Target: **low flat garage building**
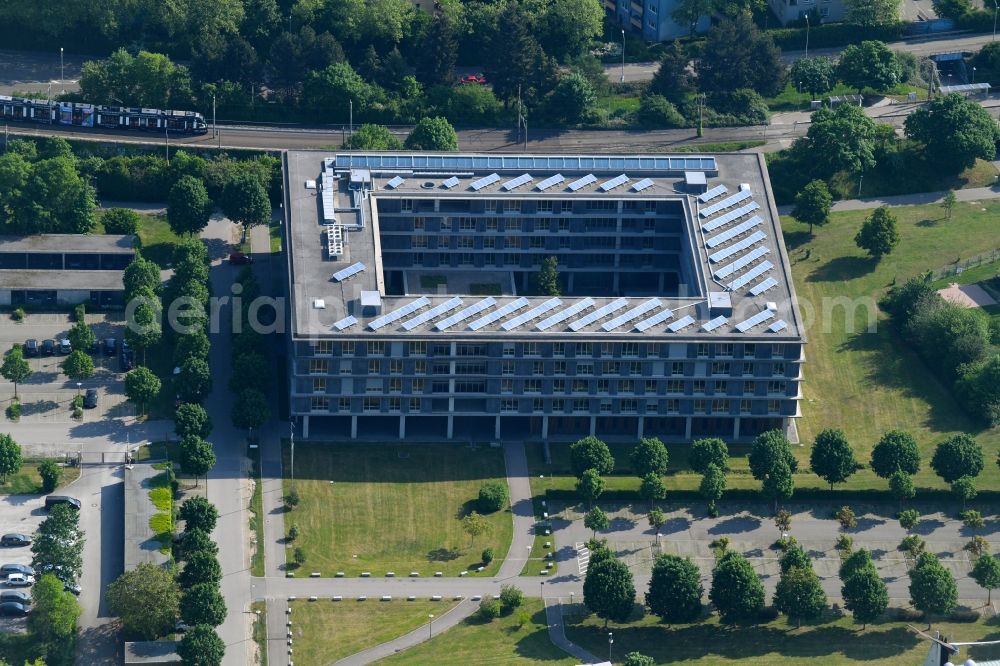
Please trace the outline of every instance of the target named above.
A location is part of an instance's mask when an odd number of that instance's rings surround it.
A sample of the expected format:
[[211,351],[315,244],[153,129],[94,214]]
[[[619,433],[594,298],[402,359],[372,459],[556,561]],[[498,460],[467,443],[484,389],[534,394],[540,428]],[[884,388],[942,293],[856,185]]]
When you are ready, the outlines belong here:
[[124,300],[123,272],[135,256],[135,237],[130,235],[94,235],[53,234],[30,236],[0,236],[0,306],[26,306],[45,307],[75,305],[82,303],[95,307],[120,307]]

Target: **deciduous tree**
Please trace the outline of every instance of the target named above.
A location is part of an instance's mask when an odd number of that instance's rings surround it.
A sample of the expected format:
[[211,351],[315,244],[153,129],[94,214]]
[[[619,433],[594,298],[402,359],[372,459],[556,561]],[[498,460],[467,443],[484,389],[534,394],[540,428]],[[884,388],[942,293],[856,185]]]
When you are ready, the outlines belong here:
[[891,253],[899,241],[896,218],[885,205],[874,210],[865,221],[855,237],[855,242],[858,247],[867,251],[869,255],[877,260]]
[[555,256],[551,256],[544,259],[540,270],[536,277],[536,284],[539,291],[543,294],[549,296],[560,296],[558,265],[558,260]]
[[182,438],[192,435],[205,439],[210,435],[213,427],[212,419],[201,405],[193,403],[183,403],[176,409],[174,417],[175,433]]
[[603,493],[605,486],[605,482],[596,469],[587,469],[578,480],[576,484],[576,491],[585,499],[592,503]]
[[197,358],[188,358],[180,367],[180,372],[175,376],[174,386],[182,402],[201,402],[211,390],[212,384],[211,373],[207,361]]
[[167,219],[170,227],[177,235],[189,235],[198,233],[207,226],[213,205],[202,181],[192,176],[182,176],[171,188],[168,195]]
[[688,463],[693,470],[701,474],[705,474],[709,464],[713,464],[723,471],[728,471],[729,454],[727,444],[720,438],[704,438],[693,441],[689,452]]
[[490,530],[490,525],[486,518],[481,515],[476,511],[472,511],[462,519],[462,528],[470,537],[472,545],[477,537],[485,534]]
[[723,496],[726,486],[726,475],[718,466],[710,462],[704,472],[699,488],[699,494],[709,502],[710,507]]
[[930,465],[937,475],[950,484],[962,477],[977,477],[984,467],[984,461],[982,449],[973,437],[964,433],[951,436],[938,444],[931,460]]
[[208,584],[217,586],[222,576],[220,564],[216,556],[203,550],[191,554],[187,559],[181,572],[178,577],[178,581],[182,589],[188,590],[198,584]]
[[18,472],[22,465],[22,455],[21,448],[8,433],[0,433],[0,482],[5,483],[9,476]]
[[64,583],[52,574],[44,574],[36,582],[31,590],[32,604],[29,625],[34,637],[53,648],[59,642],[71,640],[76,630],[77,621],[81,613],[81,608],[75,597],[64,589]]
[[185,500],[181,505],[179,512],[179,518],[185,521],[185,531],[199,529],[210,535],[215,528],[218,517],[218,511],[216,507],[203,497],[196,496]]
[[649,501],[651,504],[666,497],[667,489],[660,476],[653,473],[649,473],[641,478],[639,492],[640,496]]
[[130,401],[140,404],[140,413],[145,413],[145,405],[159,394],[161,387],[160,379],[148,368],[140,366],[128,372],[125,378],[125,392]]
[[227,610],[225,602],[217,586],[210,583],[199,583],[184,592],[180,602],[180,615],[183,622],[190,626],[198,625],[219,626],[225,619]]
[[256,226],[266,226],[271,220],[271,206],[266,189],[257,177],[249,173],[242,173],[233,177],[225,184],[220,201],[223,211],[227,217],[241,225],[244,239],[249,228]]
[[802,620],[811,620],[819,617],[827,605],[826,597],[816,573],[810,568],[793,567],[781,574],[774,596],[774,605],[780,612],[784,613],[800,628]]
[[666,521],[666,517],[662,510],[654,507],[648,513],[647,517],[650,527],[654,528],[657,544],[658,542],[660,530]]
[[216,457],[212,445],[197,435],[187,435],[180,440],[180,458],[181,468],[185,473],[193,475],[196,479],[196,486],[198,483],[198,478],[206,475],[216,465]]
[[828,429],[820,432],[815,439],[810,458],[810,466],[812,471],[829,483],[832,490],[835,483],[844,483],[856,471],[858,464],[855,458],[854,453],[843,431],[836,429]]
[[453,152],[458,150],[458,141],[456,132],[445,117],[425,117],[420,120],[407,138],[404,145],[409,150],[449,151]]
[[0,374],[7,380],[14,384],[14,396],[16,401],[18,396],[17,392],[18,384],[26,380],[32,373],[30,365],[23,355],[23,351],[21,345],[15,345],[12,349],[8,351],[0,368]]
[[778,95],[785,85],[786,71],[780,57],[780,52],[769,35],[759,31],[752,21],[749,14],[741,14],[732,19],[725,19],[710,30],[697,69],[699,84],[702,90],[722,92],[746,88],[754,90],[765,96]]
[[344,147],[353,150],[399,150],[403,149],[403,143],[386,126],[374,124],[364,124],[352,133]]
[[645,596],[645,601],[651,612],[668,624],[694,622],[700,617],[702,610],[701,600],[703,593],[699,569],[690,558],[682,558],[678,556],[665,554],[657,557],[654,563],[648,590]]
[[83,380],[92,376],[94,372],[94,364],[92,358],[84,351],[78,349],[74,349],[61,364],[64,372],[70,378],[76,380]]
[[979,557],[972,569],[970,575],[980,587],[988,591],[987,605],[990,605],[992,589],[1000,588],[1000,559],[993,555],[987,553]]
[[735,551],[727,551],[719,558],[713,571],[709,598],[719,612],[721,620],[727,623],[735,621],[754,618],[764,605],[765,593],[761,580],[747,559],[741,554]]
[[187,631],[177,646],[177,652],[185,665],[196,666],[220,666],[225,653],[225,644],[213,627],[205,625],[198,625]]
[[631,615],[635,601],[635,591],[632,573],[624,563],[611,557],[589,565],[583,586],[584,602],[589,609],[605,621],[605,629],[609,621],[624,622]]
[[172,571],[143,561],[133,569],[125,572],[108,586],[105,596],[110,612],[121,618],[125,634],[143,640],[153,640],[172,631],[178,619],[180,593]]
[[141,218],[137,212],[131,209],[125,208],[112,208],[105,211],[101,218],[101,222],[104,228],[105,234],[118,234],[133,235],[137,233],[141,222]]
[[592,529],[592,538],[596,539],[596,532],[599,530],[606,530],[610,524],[610,520],[604,511],[600,507],[595,506],[586,513],[584,519],[584,526],[588,529]]
[[630,457],[633,468],[637,476],[643,477],[649,474],[660,476],[666,473],[669,462],[669,456],[667,450],[662,441],[655,438],[642,438],[632,451]]
[[915,496],[916,489],[911,476],[902,470],[898,470],[889,477],[889,488],[892,495],[899,502],[900,508],[904,500],[911,499]]
[[874,621],[886,611],[889,601],[886,585],[870,562],[867,566],[861,567],[846,578],[842,577],[842,595],[846,608],[852,612],[855,622],[861,622],[863,631],[867,624]]
[[996,142],[1000,140],[1000,129],[988,111],[974,101],[953,93],[933,100],[925,107],[917,109],[907,117],[904,126],[907,136],[926,145],[928,157],[948,173],[956,173],[975,164],[976,159],[993,160],[996,154]]
[[58,487],[62,480],[63,476],[63,468],[52,459],[46,459],[39,465],[38,469],[39,475],[42,481],[42,489],[44,493],[51,493]]
[[813,113],[806,137],[797,141],[794,146],[803,148],[814,174],[823,178],[828,178],[841,171],[857,174],[871,169],[875,166],[876,124],[857,106],[844,103],[833,109],[823,108]]
[[870,40],[847,46],[842,53],[837,69],[837,75],[844,83],[857,89],[859,94],[867,87],[879,91],[889,89],[901,82],[902,72],[896,55],[882,42]]
[[871,456],[871,466],[873,470],[879,477],[887,479],[899,470],[912,476],[919,471],[920,463],[920,455],[916,442],[910,434],[904,431],[893,430],[885,433],[873,449]]
[[934,554],[927,552],[922,552],[918,557],[915,565],[909,572],[910,579],[909,590],[912,605],[924,613],[930,629],[930,615],[946,615],[954,609],[957,603],[957,589],[953,575],[942,565]]
[[594,469],[601,475],[607,475],[613,471],[615,463],[607,444],[593,436],[588,436],[572,444],[570,448],[571,465],[574,476],[581,477],[586,470]]
[[809,225],[809,231],[812,235],[814,226],[825,226],[829,221],[829,217],[832,206],[832,196],[825,182],[817,178],[805,185],[795,198],[795,206],[791,215],[801,222]]
[[241,429],[258,428],[269,419],[270,413],[267,399],[261,391],[252,388],[248,388],[241,391],[237,396],[233,404],[232,413],[232,421],[234,426]]

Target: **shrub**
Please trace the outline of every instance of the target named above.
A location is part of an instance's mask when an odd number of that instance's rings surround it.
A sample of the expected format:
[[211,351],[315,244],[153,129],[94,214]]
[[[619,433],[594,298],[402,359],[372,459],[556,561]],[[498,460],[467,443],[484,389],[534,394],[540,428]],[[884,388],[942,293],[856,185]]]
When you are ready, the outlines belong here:
[[509,500],[509,492],[506,484],[499,482],[490,482],[483,485],[480,489],[478,499],[478,506],[481,514],[486,514],[493,513],[505,508]]
[[80,304],[74,307],[74,320],[78,322],[85,322],[85,317],[86,309],[84,304]]
[[835,518],[839,521],[843,529],[849,529],[857,527],[857,522],[855,514],[849,506],[842,506],[835,514]]
[[969,609],[959,609],[954,611],[948,616],[948,620],[952,622],[967,623],[977,622],[980,618],[980,613],[977,611]]
[[981,528],[985,526],[985,522],[980,512],[976,510],[967,510],[960,513],[959,517],[963,522],[966,527],[972,529]]
[[290,510],[298,506],[301,500],[301,499],[296,487],[292,487],[284,498],[284,503],[287,510]]
[[306,555],[304,549],[301,547],[296,547],[293,551],[293,558],[294,562],[297,567],[301,567],[305,563],[306,559]]
[[72,411],[72,417],[79,420],[83,418],[83,409],[79,407],[74,407]]
[[778,609],[773,606],[764,606],[758,613],[757,617],[759,622],[768,622],[776,620],[779,615]]
[[726,552],[730,543],[730,538],[726,536],[722,536],[714,540],[710,543],[710,547],[717,551],[722,553]]
[[918,511],[914,509],[907,509],[896,514],[900,524],[903,529],[910,530],[914,528],[919,523],[920,515]]
[[707,515],[711,518],[716,518],[719,516],[719,512],[717,508],[714,500],[709,502],[707,510]]
[[504,612],[509,612],[521,606],[523,602],[523,592],[518,588],[511,585],[502,585],[499,600]]
[[794,536],[789,536],[780,538],[774,542],[773,547],[782,551],[786,552],[793,547],[798,546],[797,541]]
[[487,548],[482,551],[481,556],[481,560],[483,564],[488,564],[492,562],[494,558],[494,553],[492,548]]
[[294,542],[298,538],[299,534],[299,529],[297,524],[293,523],[289,529],[287,537],[287,541]]
[[902,622],[914,622],[922,620],[924,616],[922,612],[915,609],[905,608],[894,608],[895,620]]
[[852,553],[853,547],[853,538],[849,535],[842,534],[838,538],[836,544],[837,550],[843,555]]
[[23,307],[19,307],[14,309],[11,315],[11,317],[15,322],[19,322],[23,321],[26,315],[25,311]]
[[39,474],[42,480],[42,488],[44,493],[50,493],[58,487],[63,477],[63,470],[54,460],[45,460],[39,466]]
[[898,548],[899,550],[908,554],[912,557],[915,558],[925,551],[926,547],[925,541],[919,535],[909,535],[903,539]]
[[502,610],[501,602],[498,600],[490,598],[481,600],[477,614],[480,619],[488,622],[500,617]]
[[10,420],[15,421],[19,420],[21,413],[21,404],[18,402],[13,402],[7,407],[6,412],[7,416]]

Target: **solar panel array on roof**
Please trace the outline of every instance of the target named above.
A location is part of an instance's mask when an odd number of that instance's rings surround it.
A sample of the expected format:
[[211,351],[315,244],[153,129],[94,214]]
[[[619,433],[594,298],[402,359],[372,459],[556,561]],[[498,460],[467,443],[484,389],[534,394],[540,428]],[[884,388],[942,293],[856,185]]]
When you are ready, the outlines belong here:
[[760,208],[758,202],[751,202],[746,205],[728,212],[702,225],[703,232],[710,232],[734,221]]
[[386,187],[390,189],[396,189],[405,182],[404,178],[400,176],[395,176],[390,180],[386,183]]
[[457,177],[453,176],[444,181],[443,181],[442,185],[447,189],[451,189],[458,185],[461,180]]
[[769,249],[765,247],[758,247],[731,263],[724,266],[715,271],[714,275],[720,279],[727,277],[749,265],[769,253]]
[[511,191],[532,181],[532,176],[526,173],[505,183],[500,187],[507,191]]
[[594,305],[594,298],[588,297],[545,319],[536,326],[536,330],[540,331],[544,331],[556,324],[560,323],[573,316]]
[[749,236],[741,240],[737,243],[718,251],[709,256],[709,260],[713,263],[716,263],[745,250],[766,238],[766,234],[758,230]]
[[712,156],[655,156],[563,155],[500,155],[450,154],[338,153],[331,164],[337,169],[355,168],[409,170],[415,171],[428,170],[449,172],[474,170],[507,171],[523,171],[620,172],[670,172],[679,173],[685,171],[717,171],[716,159]]
[[704,324],[703,323],[702,330],[706,332],[711,332],[723,325],[729,320],[724,316],[719,316]]
[[497,303],[493,297],[487,297],[472,305],[465,308],[459,312],[437,323],[435,327],[438,331],[443,331],[460,322],[483,311]]
[[640,192],[650,187],[654,184],[653,180],[649,178],[644,178],[632,186],[632,189],[637,192]]
[[591,184],[597,181],[597,177],[591,173],[574,181],[568,185],[568,190],[575,192],[586,186]]
[[725,185],[721,184],[712,188],[698,196],[698,201],[702,203],[706,203],[717,197],[727,193],[728,189]]
[[348,316],[332,324],[337,331],[342,331],[358,323],[357,317],[352,316]]
[[536,186],[539,191],[544,191],[551,187],[560,183],[564,182],[565,178],[562,174],[557,174],[545,179]]
[[755,266],[746,273],[732,282],[728,286],[729,290],[735,290],[741,288],[767,272],[773,268],[773,264],[769,261],[765,260]]
[[724,210],[740,204],[753,196],[751,192],[748,188],[747,190],[741,190],[726,198],[699,211],[699,214],[703,217],[708,217]]
[[626,307],[628,303],[628,299],[624,298],[619,298],[614,301],[601,307],[596,310],[573,322],[569,326],[570,330],[576,332],[603,317],[618,311]]
[[775,278],[770,277],[750,289],[750,293],[754,296],[760,295],[779,284]]
[[403,329],[409,331],[429,320],[446,313],[462,305],[463,301],[457,297],[453,297],[447,301],[434,307],[403,323]]
[[478,191],[499,181],[501,177],[498,173],[494,172],[473,182],[470,186],[474,191]]
[[635,326],[636,330],[643,332],[651,327],[661,323],[672,317],[673,313],[670,309],[666,309],[655,315],[640,322]]
[[755,215],[748,220],[707,240],[705,245],[709,248],[713,248],[729,241],[749,231],[762,223],[762,217]]
[[781,331],[787,328],[787,323],[783,320],[778,320],[773,323],[768,327],[768,331],[776,333]]
[[630,180],[626,174],[622,174],[601,184],[599,187],[600,190],[607,192],[617,188],[626,183]]
[[607,322],[602,325],[602,329],[607,333],[637,318],[662,305],[661,301],[657,298],[653,298],[635,307]]
[[343,281],[365,270],[365,264],[358,262],[333,274],[332,279],[338,282]]
[[502,328],[506,331],[511,331],[553,309],[562,304],[561,298],[551,298],[528,311],[519,315],[513,319],[502,324]]
[[746,320],[737,324],[736,328],[739,332],[743,333],[764,322],[774,318],[774,312],[769,309],[765,309]]
[[426,297],[422,296],[401,307],[382,316],[377,318],[369,323],[369,327],[372,331],[376,331],[383,327],[396,321],[430,304],[430,300]]
[[476,331],[483,327],[492,323],[512,313],[529,305],[530,301],[526,297],[521,297],[516,300],[470,323],[469,328],[474,331]]
[[695,318],[689,315],[686,315],[681,319],[668,325],[668,330],[672,332],[677,332],[695,323]]

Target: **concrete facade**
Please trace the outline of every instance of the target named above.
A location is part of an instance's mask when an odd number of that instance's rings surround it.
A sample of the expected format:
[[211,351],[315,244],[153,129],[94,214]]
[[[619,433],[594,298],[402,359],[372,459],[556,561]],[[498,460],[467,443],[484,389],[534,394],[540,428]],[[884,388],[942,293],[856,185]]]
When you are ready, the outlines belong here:
[[822,23],[827,23],[843,21],[847,15],[847,7],[844,0],[768,0],[768,5],[781,24],[786,26],[791,23],[802,20],[808,13],[813,28]]
[[[591,434],[613,439],[655,435],[679,441],[710,435],[739,441],[776,427],[794,433],[804,356],[801,324],[763,159],[756,154],[709,157],[449,156],[339,154],[324,160],[314,153],[288,153],[291,411],[302,423],[305,436],[316,422],[346,438],[574,439]],[[546,258],[557,258],[561,297],[539,295],[535,280]],[[685,171],[702,171],[717,195],[703,202],[685,190]],[[331,275],[359,263],[364,269],[348,277]],[[321,171],[319,192],[302,188]],[[335,255],[333,226],[340,226]]]
[[[669,40],[690,35],[691,26],[679,23],[673,19],[672,14],[681,3],[677,0],[604,0],[605,10],[614,17],[623,28],[633,33],[641,35],[646,41],[657,42]],[[710,25],[710,16],[704,16],[699,19],[694,27],[696,33],[706,32]]]

